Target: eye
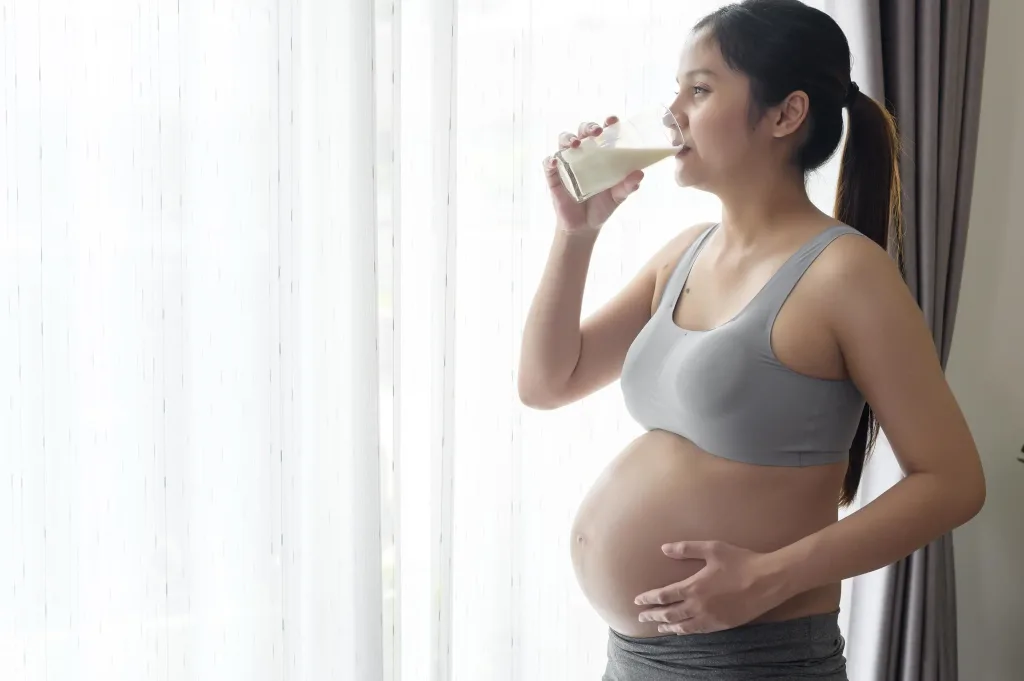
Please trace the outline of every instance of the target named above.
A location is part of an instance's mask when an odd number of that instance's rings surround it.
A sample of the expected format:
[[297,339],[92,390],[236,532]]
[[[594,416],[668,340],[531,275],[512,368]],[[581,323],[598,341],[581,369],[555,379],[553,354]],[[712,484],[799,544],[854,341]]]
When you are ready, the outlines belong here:
[[[705,87],[701,85],[696,85],[689,88],[692,98],[696,98],[704,96],[710,93],[710,90]],[[673,92],[677,98],[681,93],[681,89],[674,89]]]

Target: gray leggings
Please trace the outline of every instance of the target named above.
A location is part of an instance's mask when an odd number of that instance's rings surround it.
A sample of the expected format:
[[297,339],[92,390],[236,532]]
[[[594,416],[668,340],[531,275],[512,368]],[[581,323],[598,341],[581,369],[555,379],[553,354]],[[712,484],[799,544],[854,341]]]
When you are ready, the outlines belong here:
[[831,681],[848,681],[844,653],[845,643],[838,624],[838,611],[783,621],[757,623],[708,634],[674,635],[640,638],[625,636],[610,629],[607,649],[609,662],[601,681],[752,681],[766,679],[813,679]]

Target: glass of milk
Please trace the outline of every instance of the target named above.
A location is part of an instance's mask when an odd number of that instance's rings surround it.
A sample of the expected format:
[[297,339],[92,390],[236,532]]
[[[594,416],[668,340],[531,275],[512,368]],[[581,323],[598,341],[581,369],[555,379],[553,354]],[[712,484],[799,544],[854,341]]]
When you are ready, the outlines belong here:
[[561,149],[554,156],[559,174],[570,195],[580,202],[616,185],[632,172],[645,168],[676,154],[682,143],[678,125],[668,108],[659,106],[639,112],[602,129],[601,135],[582,138],[580,147]]

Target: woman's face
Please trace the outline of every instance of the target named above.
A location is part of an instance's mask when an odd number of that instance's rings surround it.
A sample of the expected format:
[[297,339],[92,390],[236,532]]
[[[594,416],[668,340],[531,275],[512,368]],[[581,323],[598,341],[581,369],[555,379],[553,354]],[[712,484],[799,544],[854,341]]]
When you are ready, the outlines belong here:
[[690,186],[713,192],[728,182],[735,182],[740,176],[756,167],[771,143],[771,134],[751,120],[749,79],[742,73],[732,70],[725,62],[715,41],[702,34],[692,35],[682,52],[677,75],[678,93],[670,108],[680,128],[684,148],[676,157],[676,181],[681,186]]

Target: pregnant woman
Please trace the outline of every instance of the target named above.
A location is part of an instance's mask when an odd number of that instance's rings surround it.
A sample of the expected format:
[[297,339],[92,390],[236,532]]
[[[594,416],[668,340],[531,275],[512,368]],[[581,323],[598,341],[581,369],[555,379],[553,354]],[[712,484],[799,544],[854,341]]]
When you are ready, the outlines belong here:
[[[557,218],[550,255],[524,330],[518,388],[524,404],[550,410],[580,399],[619,378],[628,411],[646,430],[611,462],[579,507],[572,531],[572,559],[582,591],[610,627],[605,681],[677,681],[693,679],[847,679],[838,615],[841,580],[888,565],[973,517],[983,505],[985,484],[975,444],[941,370],[929,331],[886,247],[899,239],[899,194],[896,131],[888,113],[851,83],[848,41],[831,17],[794,0],[750,0],[718,10],[697,24],[682,52],[677,72],[678,94],[670,107],[681,134],[675,165],[676,183],[712,192],[722,200],[722,222],[685,228],[652,256],[625,288],[581,324],[581,302],[589,261],[602,227],[614,210],[641,185],[642,172],[579,204],[565,191],[551,158],[544,164]],[[906,476],[888,492],[840,521],[837,510],[853,499],[879,424],[883,427]],[[805,191],[805,176],[832,156],[842,139],[844,108],[850,118],[833,218],[816,209]],[[587,122],[559,139],[563,149],[602,129]]]

